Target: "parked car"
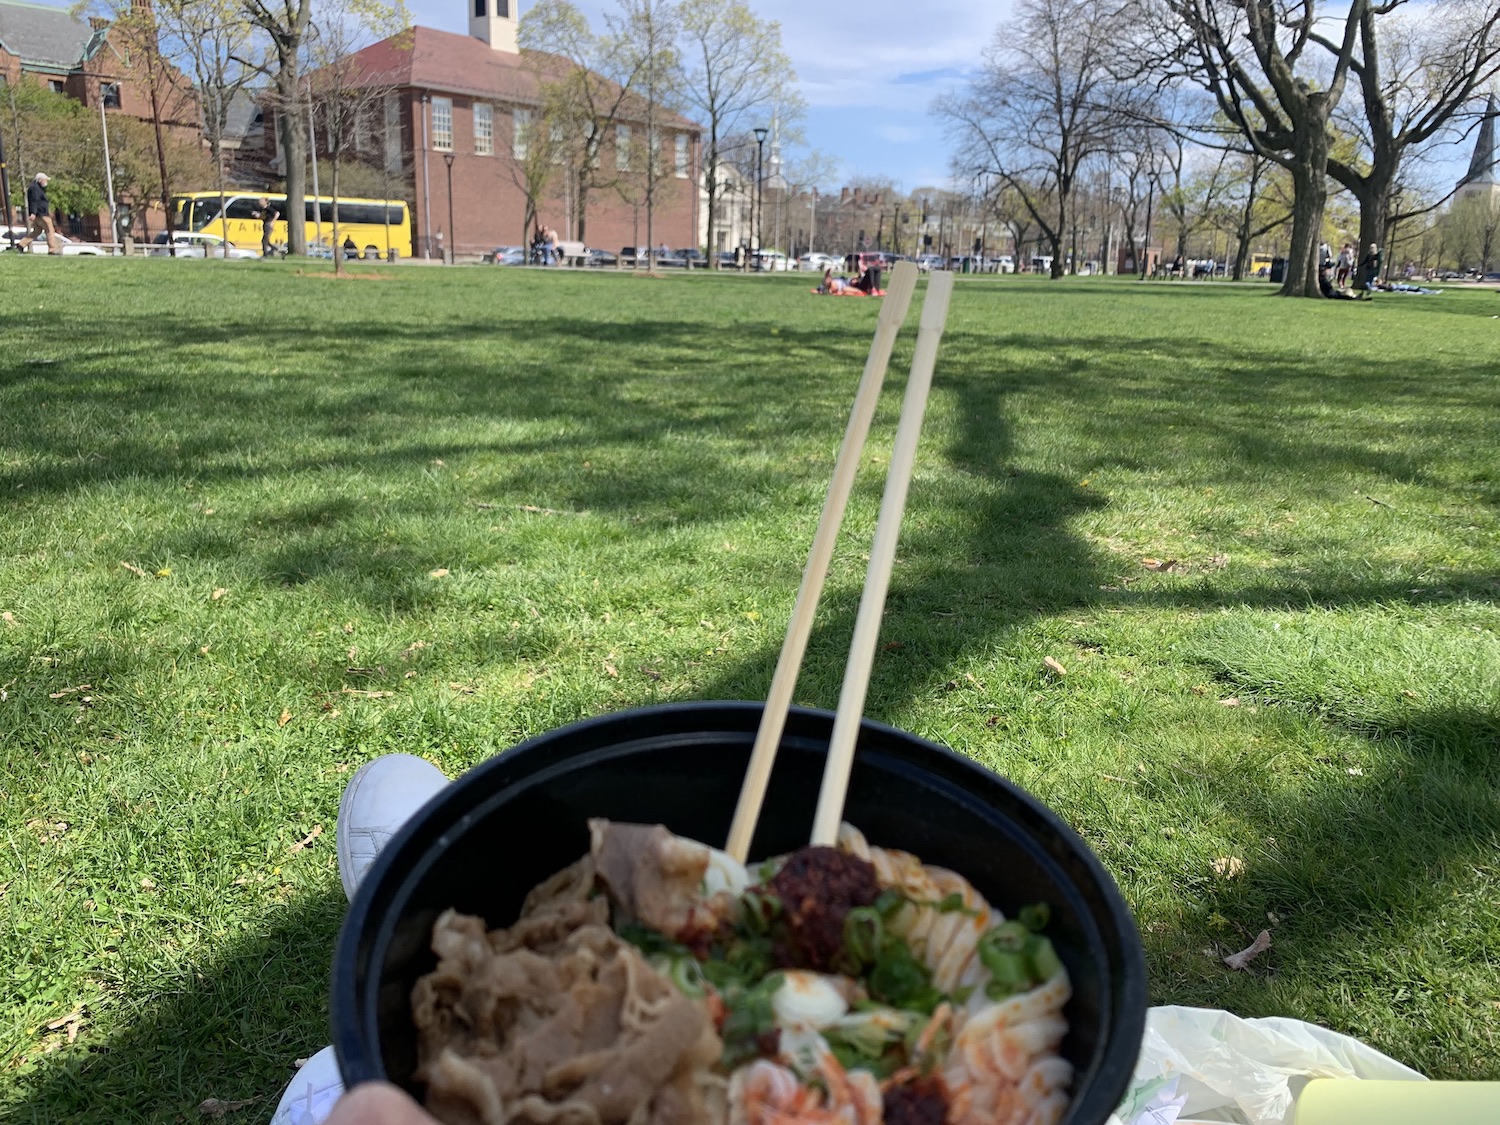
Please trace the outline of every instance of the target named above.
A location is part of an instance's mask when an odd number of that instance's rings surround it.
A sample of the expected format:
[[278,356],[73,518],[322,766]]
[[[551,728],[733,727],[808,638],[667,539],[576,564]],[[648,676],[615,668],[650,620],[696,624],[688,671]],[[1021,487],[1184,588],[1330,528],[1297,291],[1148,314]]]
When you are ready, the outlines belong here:
[[934,269],[944,269],[944,259],[942,255],[932,254],[923,254],[916,257],[916,263],[920,272],[929,272]]
[[687,268],[707,268],[709,264],[707,257],[699,250],[695,248],[677,250],[678,256],[682,258]]
[[637,263],[637,248],[633,246],[627,246],[622,248],[618,257],[621,264],[627,267],[634,267]]
[[618,264],[618,256],[606,250],[595,248],[589,248],[585,254],[585,265],[589,267],[612,267]]
[[[200,232],[179,232],[174,233],[171,241],[176,250],[175,256],[181,258],[223,258],[226,241],[219,236]],[[154,238],[147,252],[154,256],[169,256],[171,252],[166,231],[162,231]],[[236,247],[232,242],[227,242],[229,260],[257,259],[261,257],[259,251]],[[312,243],[307,246],[308,257],[332,257],[332,249],[321,243]],[[316,247],[321,253],[314,253]]]
[[809,252],[797,258],[796,269],[820,272],[830,268],[835,269],[842,269],[842,259],[836,256],[820,252]]
[[499,246],[483,255],[482,261],[487,264],[517,266],[526,264],[527,258],[527,252],[525,248],[520,246]]
[[788,271],[791,267],[790,261],[783,252],[772,250],[760,250],[755,253],[752,268],[758,271],[779,272]]
[[718,265],[721,270],[732,270],[738,268],[739,264],[735,251],[722,251],[717,254]]
[[[59,233],[56,237],[60,245],[60,251],[63,256],[107,256],[108,251],[102,246],[73,240]],[[11,243],[10,238],[6,236],[7,231],[18,240],[23,238],[28,234],[29,227],[16,226],[0,230],[0,249],[8,249]],[[28,247],[28,252],[36,254],[48,254],[48,246],[44,237],[39,237]]]

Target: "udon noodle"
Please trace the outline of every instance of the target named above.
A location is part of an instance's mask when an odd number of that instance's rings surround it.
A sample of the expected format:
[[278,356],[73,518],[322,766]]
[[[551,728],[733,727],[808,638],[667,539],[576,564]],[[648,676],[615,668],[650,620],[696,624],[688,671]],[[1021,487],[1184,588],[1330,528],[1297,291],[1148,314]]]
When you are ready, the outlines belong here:
[[1073,1067],[1059,1054],[1071,984],[1047,937],[1044,905],[1007,920],[963,877],[904,852],[874,847],[846,823],[835,848],[807,848],[746,870],[724,854],[656,827],[592,820],[590,854],[531,891],[515,926],[486,932],[483,920],[447,911],[434,924],[432,944],[439,966],[416,984],[411,998],[419,1037],[416,1079],[425,1085],[427,1108],[450,1125],[1053,1125],[1066,1112]]

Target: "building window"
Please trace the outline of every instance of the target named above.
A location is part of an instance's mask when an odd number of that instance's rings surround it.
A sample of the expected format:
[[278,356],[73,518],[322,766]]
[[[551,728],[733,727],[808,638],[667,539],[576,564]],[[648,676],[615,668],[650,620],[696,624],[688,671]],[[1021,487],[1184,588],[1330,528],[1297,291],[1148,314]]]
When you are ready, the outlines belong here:
[[508,0],[496,0],[495,5],[495,13],[497,17],[505,18],[509,18],[509,4]]
[[487,13],[486,0],[475,0],[474,7],[474,14],[476,18],[485,18]]
[[474,152],[479,155],[493,155],[493,106],[487,103],[476,103],[474,107]]
[[674,166],[675,175],[679,178],[687,178],[689,169],[688,152],[688,136],[684,134],[676,134],[675,139]]
[[65,93],[65,84],[63,80],[49,80],[48,86],[52,93],[61,95]]
[[528,135],[531,125],[532,115],[530,110],[517,108],[513,112],[513,157],[517,160],[526,160],[528,153]]
[[631,158],[631,127],[627,125],[617,125],[616,130],[616,171],[626,172],[630,170]]
[[564,162],[563,148],[565,141],[565,133],[563,127],[559,124],[552,124],[550,131],[550,141],[553,150],[552,163],[560,165]]
[[103,107],[107,109],[119,109],[121,105],[121,88],[119,83],[107,83],[100,84],[100,96]]
[[432,146],[438,150],[453,151],[453,127],[452,102],[451,98],[436,97],[432,99]]

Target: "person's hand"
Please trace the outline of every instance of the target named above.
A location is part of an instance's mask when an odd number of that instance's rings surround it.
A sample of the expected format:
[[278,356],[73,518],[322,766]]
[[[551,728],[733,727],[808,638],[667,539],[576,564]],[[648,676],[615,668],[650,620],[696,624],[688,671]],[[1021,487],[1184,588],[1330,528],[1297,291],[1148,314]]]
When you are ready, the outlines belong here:
[[392,1085],[383,1083],[365,1083],[345,1093],[334,1106],[324,1125],[439,1125],[435,1120],[403,1091]]

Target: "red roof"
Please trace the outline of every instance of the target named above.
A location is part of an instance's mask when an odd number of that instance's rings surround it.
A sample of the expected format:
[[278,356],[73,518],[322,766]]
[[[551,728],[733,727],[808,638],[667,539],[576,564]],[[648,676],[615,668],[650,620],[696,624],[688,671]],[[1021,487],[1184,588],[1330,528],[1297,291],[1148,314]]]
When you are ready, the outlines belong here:
[[[416,26],[361,50],[354,57],[373,83],[497,100],[523,105],[540,103],[538,68],[562,76],[570,64],[561,57],[526,51],[517,54],[495,50],[475,37]],[[695,122],[674,115],[670,123],[679,128],[699,129]]]

